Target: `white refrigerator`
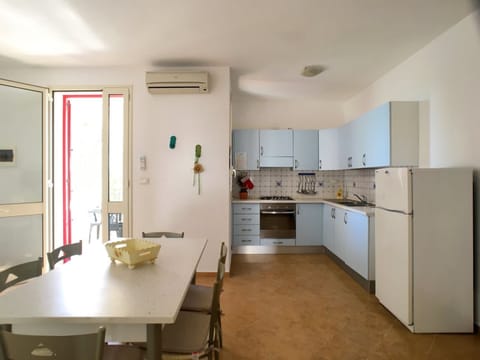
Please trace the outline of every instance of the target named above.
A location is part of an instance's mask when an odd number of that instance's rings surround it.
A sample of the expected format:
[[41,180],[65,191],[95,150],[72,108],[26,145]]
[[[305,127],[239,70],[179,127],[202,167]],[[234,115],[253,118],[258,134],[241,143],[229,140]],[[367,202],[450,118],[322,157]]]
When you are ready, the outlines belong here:
[[472,169],[458,168],[431,169],[390,168],[375,170],[376,196],[375,221],[375,260],[376,296],[385,307],[413,332],[441,333],[446,332],[459,332],[470,333],[474,330],[473,255],[473,178]]

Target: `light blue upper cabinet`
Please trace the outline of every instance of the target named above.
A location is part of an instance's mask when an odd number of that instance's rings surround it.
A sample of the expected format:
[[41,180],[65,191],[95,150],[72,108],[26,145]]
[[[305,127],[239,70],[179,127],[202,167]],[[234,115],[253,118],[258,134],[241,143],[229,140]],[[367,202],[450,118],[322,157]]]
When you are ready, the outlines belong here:
[[419,166],[419,102],[390,102],[390,166]]
[[260,140],[260,167],[293,167],[293,130],[288,129],[286,130],[260,130],[259,136]]
[[359,161],[355,164],[357,168],[364,167],[373,167],[390,166],[390,104],[387,103],[369,112],[357,120],[355,121],[361,121],[361,131],[359,134],[359,140],[358,148],[356,152]]
[[388,102],[364,114],[350,123],[340,128],[339,153],[340,169],[370,168],[390,166],[418,166],[419,132],[419,115],[418,102]]
[[255,129],[242,129],[240,130],[233,130],[232,146],[233,166],[236,170],[255,170],[259,169],[259,130]]
[[318,130],[294,130],[293,133],[294,138],[293,142],[294,146],[294,170],[318,170],[319,163],[318,154],[318,145],[319,147],[318,138]]
[[255,170],[261,167],[292,167],[296,170],[335,170],[400,166],[418,166],[419,150],[419,102],[412,102],[395,101],[386,103],[362,115],[353,121],[339,128],[315,130],[259,130],[253,129],[233,131],[233,167],[239,170]]
[[318,167],[319,170],[335,170],[340,168],[339,161],[339,129],[337,128],[332,128],[328,129],[322,129],[318,131],[318,160],[319,158]]
[[338,169],[348,169],[353,167],[354,148],[353,143],[354,135],[352,127],[352,123],[350,123],[338,129]]

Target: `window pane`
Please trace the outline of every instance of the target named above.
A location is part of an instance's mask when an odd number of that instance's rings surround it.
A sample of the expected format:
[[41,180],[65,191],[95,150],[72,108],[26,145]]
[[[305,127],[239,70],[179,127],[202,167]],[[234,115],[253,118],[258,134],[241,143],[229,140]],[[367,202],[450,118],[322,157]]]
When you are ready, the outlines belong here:
[[43,96],[41,92],[16,88],[0,84],[0,148],[2,156],[0,158],[0,204],[29,203],[42,202],[42,140]]
[[108,230],[108,236],[109,240],[113,240],[120,237],[123,237],[123,214],[119,213],[109,213],[108,216],[109,221]]
[[109,202],[118,202],[123,201],[123,187],[124,153],[124,146],[123,142],[124,134],[124,99],[123,95],[110,95],[109,98]]
[[0,218],[0,270],[16,264],[34,260],[42,255],[42,242],[43,236],[42,215],[36,215],[32,216],[24,216]]

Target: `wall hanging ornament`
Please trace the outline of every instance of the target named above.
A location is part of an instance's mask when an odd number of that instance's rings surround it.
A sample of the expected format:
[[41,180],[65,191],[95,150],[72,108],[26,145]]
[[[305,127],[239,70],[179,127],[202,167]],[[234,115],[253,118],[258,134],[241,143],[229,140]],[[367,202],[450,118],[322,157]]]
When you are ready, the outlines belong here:
[[172,135],[170,138],[169,147],[170,149],[174,149],[176,145],[176,136]]
[[199,163],[199,160],[201,156],[201,146],[202,145],[198,144],[195,147],[195,159],[193,169],[194,173],[193,178],[193,186],[197,185],[198,190],[198,194],[200,194],[200,173],[204,171],[204,170],[203,166]]

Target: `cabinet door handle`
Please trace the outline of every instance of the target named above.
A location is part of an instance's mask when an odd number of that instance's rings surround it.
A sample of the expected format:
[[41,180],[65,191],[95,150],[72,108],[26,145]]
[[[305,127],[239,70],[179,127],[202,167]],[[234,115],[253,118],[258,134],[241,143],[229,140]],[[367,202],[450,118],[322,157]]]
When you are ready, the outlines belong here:
[[260,163],[258,159],[257,160],[257,169],[261,168],[260,167]]
[[241,229],[242,232],[250,232],[253,230],[249,229]]
[[348,222],[348,218],[347,217],[348,213],[346,211],[344,214],[344,223],[347,224]]
[[252,219],[250,218],[241,218],[242,221],[252,221]]
[[365,152],[362,156],[362,162],[363,166],[366,166],[366,154]]
[[298,160],[295,160],[295,168],[297,169],[298,168],[298,164],[299,164]]
[[334,208],[331,209],[332,214],[332,218],[335,219],[336,217],[336,209]]
[[281,241],[273,241],[273,244],[278,245],[280,245],[284,243]]
[[353,165],[352,157],[351,156],[347,158],[347,165],[350,169]]
[[263,156],[264,152],[263,146],[261,146],[260,149],[260,155]]
[[246,239],[242,239],[241,242],[243,243],[247,243],[252,242],[252,240]]
[[322,169],[322,160],[319,160],[319,169]]

